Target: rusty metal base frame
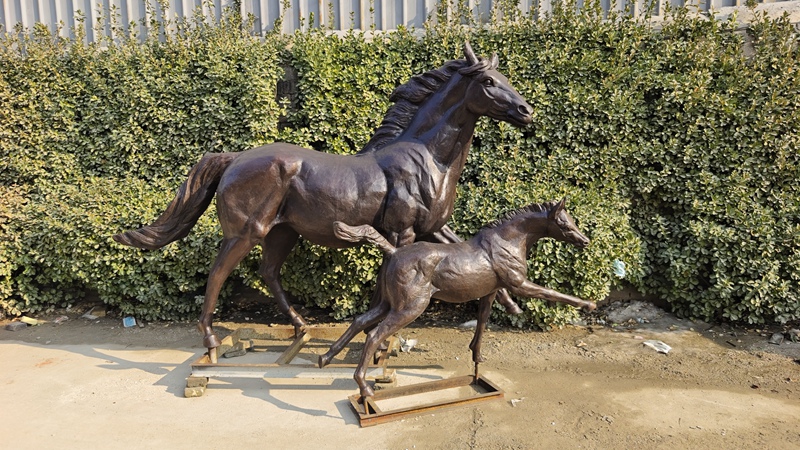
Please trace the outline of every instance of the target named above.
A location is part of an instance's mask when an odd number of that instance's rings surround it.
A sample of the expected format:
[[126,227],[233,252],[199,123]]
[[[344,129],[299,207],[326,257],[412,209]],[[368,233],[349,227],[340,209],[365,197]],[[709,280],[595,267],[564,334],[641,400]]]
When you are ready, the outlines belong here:
[[[260,331],[250,328],[240,328],[225,338],[212,356],[207,353],[191,364],[191,375],[186,379],[185,397],[199,397],[204,395],[210,378],[292,378],[325,379],[352,378],[356,364],[330,364],[321,370],[314,362],[292,364],[296,356],[309,347],[327,348],[346,328],[329,326],[309,327],[306,332],[299,336],[294,336],[294,328],[290,326],[273,326]],[[395,354],[399,345],[396,338],[392,337],[387,343],[387,349],[379,351],[367,371],[367,378],[380,383],[392,383],[395,379],[395,370],[387,368],[388,360],[391,355]],[[237,363],[235,357],[251,352],[267,351],[277,347],[283,351],[274,362],[253,364]],[[312,351],[302,359],[316,361],[316,354]]]
[[[468,375],[429,382],[375,391],[374,396],[362,400],[360,394],[356,394],[349,397],[351,406],[358,416],[361,427],[367,427],[405,418],[427,414],[440,410],[453,408],[486,401],[504,399],[504,391],[481,375]],[[452,399],[387,410],[383,410],[377,405],[380,401],[427,393],[468,386],[474,390],[473,394]]]

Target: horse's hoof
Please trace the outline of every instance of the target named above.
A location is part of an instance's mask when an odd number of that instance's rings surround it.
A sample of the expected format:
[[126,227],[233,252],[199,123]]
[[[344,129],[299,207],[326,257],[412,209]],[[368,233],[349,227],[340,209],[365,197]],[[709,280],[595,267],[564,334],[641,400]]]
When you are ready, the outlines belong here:
[[510,304],[506,306],[506,311],[508,314],[517,315],[523,313],[523,311],[515,302],[511,302]]
[[326,355],[320,355],[318,359],[318,365],[320,369],[321,369],[328,365],[330,361],[330,357]]
[[302,321],[302,324],[294,324],[295,337],[299,337],[308,331],[308,327],[306,323]]
[[220,346],[221,344],[220,340],[219,339],[216,334],[211,334],[206,336],[205,336],[203,340],[203,346],[209,349],[214,349]]

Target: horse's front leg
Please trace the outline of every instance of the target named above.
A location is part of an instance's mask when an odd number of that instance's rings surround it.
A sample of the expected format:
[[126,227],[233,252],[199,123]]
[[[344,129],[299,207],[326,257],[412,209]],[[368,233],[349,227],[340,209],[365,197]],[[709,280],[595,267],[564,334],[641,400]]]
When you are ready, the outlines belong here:
[[[505,309],[507,313],[515,315],[523,312],[521,308],[513,300],[505,289],[501,289],[496,292],[496,298],[499,304],[501,304]],[[459,236],[448,226],[444,225],[439,231],[432,234],[433,237],[436,241],[444,243],[454,243],[461,242],[464,240]]]
[[469,347],[472,351],[472,359],[476,366],[476,374],[477,372],[477,364],[485,361],[481,353],[481,344],[483,335],[491,313],[491,308],[496,296],[497,290],[483,297],[479,301],[479,309],[477,323],[474,335]]
[[594,310],[596,307],[595,303],[583,300],[579,298],[565,294],[556,291],[536,284],[528,280],[524,280],[520,285],[511,289],[514,294],[517,295],[532,298],[538,298],[546,300],[564,303],[590,311]]
[[415,241],[416,237],[413,227],[408,227],[399,232],[389,232],[385,234],[385,236],[389,242],[397,248],[403,247],[403,246],[411,244]]

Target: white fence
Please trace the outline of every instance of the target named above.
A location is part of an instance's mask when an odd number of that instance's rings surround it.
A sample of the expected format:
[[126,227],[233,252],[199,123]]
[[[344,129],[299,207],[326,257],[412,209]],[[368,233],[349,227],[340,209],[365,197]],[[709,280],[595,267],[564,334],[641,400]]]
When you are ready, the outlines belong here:
[[[36,23],[42,23],[55,30],[60,23],[63,36],[71,36],[71,30],[84,16],[87,30],[87,40],[95,41],[97,30],[110,35],[112,31],[107,18],[115,14],[126,31],[131,26],[136,27],[140,35],[145,35],[151,18],[170,18],[191,17],[197,12],[219,18],[223,7],[239,8],[244,15],[251,14],[256,18],[254,34],[262,34],[272,29],[276,19],[283,17],[283,33],[322,25],[337,30],[359,29],[392,30],[400,25],[419,28],[436,8],[438,0],[168,0],[0,0],[0,26],[11,32],[17,24],[30,28]],[[660,0],[654,14],[659,15],[667,3],[676,6],[692,3],[702,11],[729,6],[738,6],[743,0]],[[464,0],[480,23],[487,20],[492,12],[493,0]],[[519,0],[518,7],[524,14],[538,7],[540,12],[549,11],[554,0]],[[636,2],[631,5],[634,11],[642,11],[645,0],[600,0],[605,9],[624,9],[627,2]],[[308,19],[313,16],[313,22]]]

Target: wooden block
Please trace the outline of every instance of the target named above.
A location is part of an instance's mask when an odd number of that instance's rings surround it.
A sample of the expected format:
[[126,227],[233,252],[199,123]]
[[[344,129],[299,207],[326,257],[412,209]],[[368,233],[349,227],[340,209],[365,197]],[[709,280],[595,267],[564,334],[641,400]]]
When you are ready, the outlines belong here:
[[375,377],[375,383],[394,383],[396,380],[396,373],[394,369],[385,369],[382,377]]
[[203,396],[206,389],[206,388],[201,386],[197,386],[195,387],[186,387],[184,391],[184,394],[185,398],[192,398],[199,397]]
[[188,389],[189,388],[200,387],[205,388],[207,386],[209,379],[208,377],[201,377],[191,376],[186,379]]

